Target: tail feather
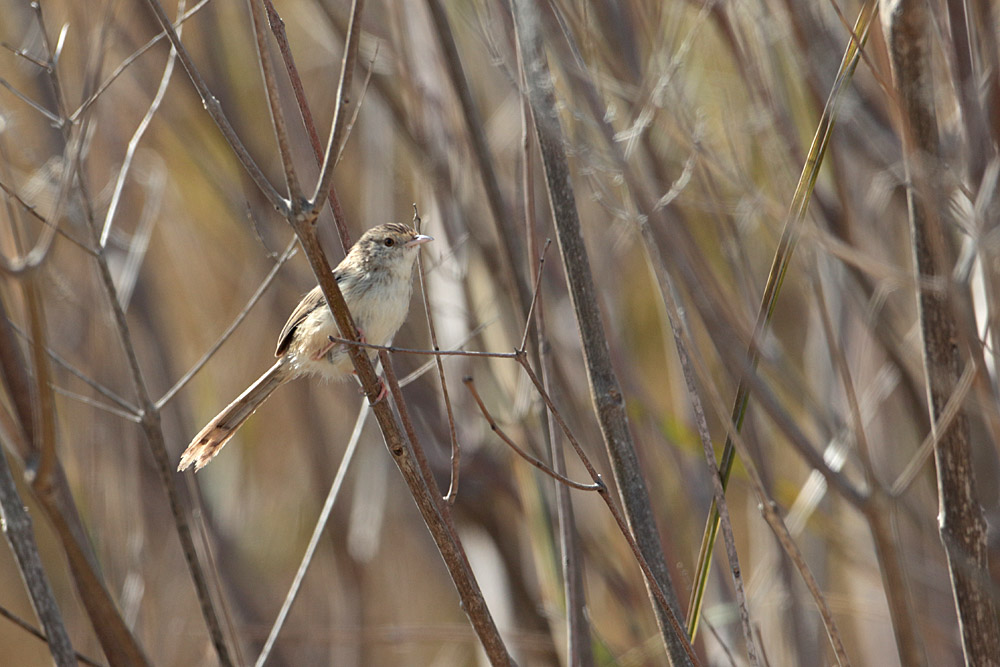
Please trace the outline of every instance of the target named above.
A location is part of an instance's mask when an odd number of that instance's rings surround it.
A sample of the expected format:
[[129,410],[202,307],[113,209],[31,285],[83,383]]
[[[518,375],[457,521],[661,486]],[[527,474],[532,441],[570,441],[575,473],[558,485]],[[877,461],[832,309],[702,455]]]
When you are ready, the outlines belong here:
[[193,464],[196,472],[208,464],[242,425],[269,396],[276,389],[292,377],[282,358],[206,425],[194,438],[182,455],[177,469],[182,472]]

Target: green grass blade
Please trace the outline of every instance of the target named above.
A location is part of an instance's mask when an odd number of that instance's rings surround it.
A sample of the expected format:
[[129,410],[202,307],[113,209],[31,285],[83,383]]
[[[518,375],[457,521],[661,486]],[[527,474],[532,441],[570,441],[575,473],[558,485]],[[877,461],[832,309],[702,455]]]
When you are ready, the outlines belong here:
[[[828,97],[792,200],[788,216],[774,256],[762,298],[752,340],[748,350],[748,373],[755,372],[759,361],[756,346],[773,315],[777,301],[814,189],[819,170],[824,159],[841,100],[853,76],[877,12],[877,2],[870,0],[861,9],[835,81]],[[692,642],[696,635],[711,563],[711,556],[719,530],[719,512],[713,499],[703,536],[694,583],[688,609],[688,630]],[[739,382],[731,418],[737,432],[741,431],[750,397],[749,382],[744,378]],[[723,487],[727,488],[735,457],[735,451],[731,437],[727,436],[719,466]]]

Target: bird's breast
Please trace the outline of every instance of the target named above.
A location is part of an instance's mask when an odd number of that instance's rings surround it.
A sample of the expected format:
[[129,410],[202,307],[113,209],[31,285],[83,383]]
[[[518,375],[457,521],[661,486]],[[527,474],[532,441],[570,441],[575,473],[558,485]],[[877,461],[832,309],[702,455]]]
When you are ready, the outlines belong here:
[[357,326],[365,337],[366,342],[376,345],[385,345],[389,343],[404,321],[408,310],[411,291],[410,281],[403,281],[387,276],[385,280],[377,277],[361,281],[352,289],[349,297],[345,293],[345,298]]

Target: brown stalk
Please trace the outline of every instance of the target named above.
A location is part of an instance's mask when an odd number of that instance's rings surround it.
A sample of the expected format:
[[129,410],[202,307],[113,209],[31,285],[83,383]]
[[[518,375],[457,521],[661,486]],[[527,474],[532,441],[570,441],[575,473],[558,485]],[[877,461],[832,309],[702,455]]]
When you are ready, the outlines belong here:
[[[468,616],[492,665],[511,665],[513,662],[500,636],[474,576],[450,517],[450,511],[433,481],[429,468],[418,449],[419,445],[411,426],[409,426],[410,442],[403,436],[387,402],[381,401],[372,407],[384,435],[387,447],[398,467],[448,568],[463,603],[463,609]],[[387,352],[381,351],[380,356],[386,376],[386,382],[403,416],[405,404]],[[364,369],[355,361],[357,371],[369,370],[374,379],[374,371],[366,355],[357,348],[350,348],[367,363],[368,369]],[[372,385],[368,394],[370,402],[377,396],[377,385]],[[341,300],[334,312],[343,306],[341,315],[348,314],[346,306]],[[404,422],[408,424],[408,416]]]
[[[672,662],[684,664],[690,660],[689,645],[685,633],[677,631],[670,622],[680,616],[680,607],[670,584],[665,560],[646,488],[625,413],[623,395],[611,363],[608,344],[596,298],[596,292],[582,236],[556,108],[552,81],[542,46],[539,20],[534,5],[523,0],[513,0],[512,7],[521,66],[526,75],[526,94],[531,109],[545,173],[550,204],[583,347],[593,405],[598,418],[630,529],[651,571],[646,583],[655,610],[658,625]],[[653,594],[656,587],[662,591],[670,609]]]
[[939,531],[947,556],[966,664],[992,664],[1000,653],[1000,637],[995,604],[982,583],[989,581],[987,557],[987,527],[976,488],[968,415],[962,410],[948,428],[938,432],[937,422],[957,383],[965,351],[958,346],[960,328],[954,309],[963,299],[959,286],[950,283],[946,289],[930,289],[921,282],[925,278],[948,280],[955,258],[949,235],[947,197],[941,186],[943,157],[940,145],[933,96],[934,87],[931,53],[932,20],[929,6],[919,2],[882,0],[881,15],[902,123],[904,164],[908,180],[907,201],[915,267],[918,279],[918,310],[923,341],[923,356],[933,428],[939,435],[935,449],[939,507]]
[[[562,581],[566,612],[566,659],[569,664],[589,667],[594,664],[592,641],[586,606],[586,598],[583,579],[582,555],[569,488],[556,483],[556,514],[562,570]],[[540,257],[535,267],[535,285],[532,298],[535,315],[536,345],[540,378],[546,393],[552,395],[551,346],[548,340],[542,297],[540,290],[544,256],[552,240],[546,239],[543,249],[539,252],[537,222],[535,214],[535,198],[530,111],[527,101],[522,99],[521,109],[522,131],[522,171],[525,227],[529,257]],[[553,468],[558,474],[566,475],[565,458],[557,425],[550,411],[545,410],[545,435]],[[526,336],[530,319],[526,323]],[[521,349],[526,348],[523,340]]]

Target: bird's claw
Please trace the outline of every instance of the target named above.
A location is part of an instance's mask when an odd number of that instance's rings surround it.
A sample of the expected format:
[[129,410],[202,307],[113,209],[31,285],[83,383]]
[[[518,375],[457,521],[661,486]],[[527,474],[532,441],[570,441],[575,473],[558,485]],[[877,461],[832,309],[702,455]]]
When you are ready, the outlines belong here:
[[[387,387],[382,378],[378,378],[379,390],[375,400],[369,404],[373,407],[378,404],[383,400],[384,400],[388,393]],[[367,395],[363,386],[358,386],[360,395]],[[356,370],[351,373],[357,377]]]

